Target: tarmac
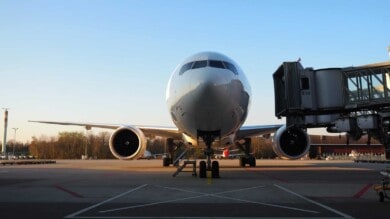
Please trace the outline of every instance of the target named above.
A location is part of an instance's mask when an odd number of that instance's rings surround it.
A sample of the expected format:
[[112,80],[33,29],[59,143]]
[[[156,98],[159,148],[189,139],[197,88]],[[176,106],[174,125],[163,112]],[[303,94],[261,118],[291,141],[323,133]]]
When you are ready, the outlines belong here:
[[389,167],[389,164],[368,163],[356,163],[352,161],[336,161],[298,160],[294,161],[276,160],[257,160],[257,167],[239,167],[239,160],[220,160],[220,179],[200,179],[187,172],[180,172],[177,177],[172,177],[176,167],[162,167],[162,160],[134,160],[130,161],[110,160],[56,160],[56,163],[48,164],[0,166],[0,218],[153,218],[312,218],[390,218],[390,199],[379,203],[379,197],[372,188],[374,184],[378,184],[382,178],[378,171]]

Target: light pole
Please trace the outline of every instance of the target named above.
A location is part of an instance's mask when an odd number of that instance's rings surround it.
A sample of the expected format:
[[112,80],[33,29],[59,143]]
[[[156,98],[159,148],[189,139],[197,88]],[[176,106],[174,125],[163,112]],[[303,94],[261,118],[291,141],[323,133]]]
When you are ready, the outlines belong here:
[[15,156],[15,152],[16,138],[16,131],[19,129],[17,128],[12,128],[14,131],[14,138],[13,153],[14,158]]
[[7,134],[8,118],[8,109],[10,108],[1,108],[4,109],[4,129],[3,144],[2,152],[5,157],[6,155],[6,148]]

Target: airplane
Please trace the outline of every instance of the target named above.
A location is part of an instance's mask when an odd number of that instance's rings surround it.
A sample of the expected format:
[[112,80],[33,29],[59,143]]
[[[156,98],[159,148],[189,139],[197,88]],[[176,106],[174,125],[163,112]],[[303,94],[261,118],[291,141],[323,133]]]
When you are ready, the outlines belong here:
[[170,156],[163,158],[163,167],[174,163],[176,150],[182,145],[190,147],[203,147],[207,159],[199,162],[199,178],[206,178],[206,171],[211,171],[212,178],[219,178],[219,165],[218,161],[211,162],[214,147],[230,144],[234,144],[246,154],[240,158],[240,166],[256,166],[256,159],[251,153],[251,136],[265,135],[273,133],[273,148],[277,155],[286,159],[299,159],[308,152],[310,145],[310,140],[306,131],[298,128],[288,128],[284,125],[243,126],[248,114],[251,97],[251,89],[245,74],[236,62],[223,54],[215,52],[200,52],[189,57],[177,66],[170,77],[166,91],[166,101],[172,120],[176,127],[143,126],[127,125],[45,121],[29,121],[50,124],[83,126],[88,130],[92,128],[101,128],[114,129],[109,141],[109,149],[115,157],[122,160],[133,159],[143,155],[146,148],[146,137],[160,136],[167,138],[167,146]]
[[230,149],[227,147],[223,148],[219,148],[215,150],[220,151],[220,153],[216,153],[214,157],[216,158],[214,159],[232,159],[241,157],[243,154],[238,152],[240,152],[240,149]]

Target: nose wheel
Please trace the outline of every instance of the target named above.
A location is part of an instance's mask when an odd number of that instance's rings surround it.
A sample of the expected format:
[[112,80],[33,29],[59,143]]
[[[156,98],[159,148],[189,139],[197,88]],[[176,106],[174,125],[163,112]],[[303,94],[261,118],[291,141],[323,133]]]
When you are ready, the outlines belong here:
[[212,164],[211,170],[211,174],[212,178],[220,178],[219,173],[219,162],[217,161],[213,161]]
[[220,178],[219,171],[219,162],[217,161],[213,161],[210,169],[207,169],[206,161],[200,161],[199,166],[199,177],[202,178],[207,178],[207,171],[210,171],[211,173],[211,178]]
[[206,162],[204,161],[200,161],[199,166],[199,177],[201,178],[205,178],[207,177]]

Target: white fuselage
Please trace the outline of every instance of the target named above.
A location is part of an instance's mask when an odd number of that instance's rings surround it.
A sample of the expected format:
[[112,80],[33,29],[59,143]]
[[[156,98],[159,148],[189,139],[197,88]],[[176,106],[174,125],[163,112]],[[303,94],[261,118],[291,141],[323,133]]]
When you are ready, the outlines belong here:
[[174,123],[185,135],[193,140],[198,138],[198,132],[209,132],[220,133],[221,138],[234,135],[244,122],[247,116],[250,99],[250,87],[243,72],[237,64],[229,58],[221,54],[212,52],[203,52],[192,56],[177,66],[169,81],[166,94],[166,98],[170,114]]

